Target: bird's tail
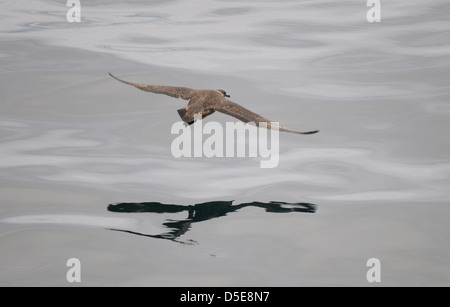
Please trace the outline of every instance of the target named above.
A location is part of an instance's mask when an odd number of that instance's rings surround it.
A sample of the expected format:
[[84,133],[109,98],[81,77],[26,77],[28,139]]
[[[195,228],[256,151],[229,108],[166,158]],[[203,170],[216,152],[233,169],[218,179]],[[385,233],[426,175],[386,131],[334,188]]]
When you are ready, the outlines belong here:
[[186,108],[180,108],[182,109],[178,109],[177,111],[181,119],[189,125],[193,124],[194,122],[194,118],[188,115],[187,112]]

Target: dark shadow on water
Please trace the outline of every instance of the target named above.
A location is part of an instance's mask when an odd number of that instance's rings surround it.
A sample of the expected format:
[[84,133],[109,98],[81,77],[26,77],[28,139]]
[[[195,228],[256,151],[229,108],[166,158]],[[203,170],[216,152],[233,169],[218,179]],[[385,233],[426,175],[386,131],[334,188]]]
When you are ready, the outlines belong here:
[[266,212],[277,213],[302,212],[305,213],[315,213],[317,206],[310,203],[289,203],[273,201],[267,203],[261,202],[241,203],[243,204],[233,205],[233,201],[212,201],[193,205],[186,205],[164,204],[157,202],[129,203],[120,203],[108,205],[107,211],[123,213],[177,213],[186,211],[188,215],[186,219],[178,220],[167,220],[162,225],[169,230],[164,233],[155,235],[142,233],[129,230],[117,229],[109,229],[115,231],[119,231],[141,236],[149,237],[153,238],[166,239],[185,244],[196,244],[194,240],[182,241],[177,238],[186,233],[190,228],[192,223],[199,222],[227,215],[229,213],[235,212],[245,207],[257,207],[265,209]]

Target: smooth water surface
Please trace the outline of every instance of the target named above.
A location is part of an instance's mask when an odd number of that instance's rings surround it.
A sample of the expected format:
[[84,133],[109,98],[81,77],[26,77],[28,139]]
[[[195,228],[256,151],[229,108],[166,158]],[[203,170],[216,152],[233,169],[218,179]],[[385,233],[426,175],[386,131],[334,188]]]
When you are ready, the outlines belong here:
[[[450,286],[450,248],[449,244],[450,192],[450,101],[450,4],[442,0],[419,3],[404,0],[382,1],[381,23],[367,23],[365,1],[150,1],[81,1],[81,23],[67,23],[65,1],[6,1],[0,15],[0,286],[66,286],[67,259],[77,257],[82,263],[82,285],[145,286]],[[140,91],[108,77],[108,71],[129,81],[207,89],[224,88],[234,101],[285,126],[302,131],[319,129],[320,133],[311,135],[280,134],[279,165],[271,169],[260,168],[260,158],[175,158],[171,152],[171,127],[179,118],[176,110],[185,106],[186,101]],[[368,258],[381,260],[381,283],[369,283],[366,278]],[[233,118],[216,113],[204,120],[225,123]]]

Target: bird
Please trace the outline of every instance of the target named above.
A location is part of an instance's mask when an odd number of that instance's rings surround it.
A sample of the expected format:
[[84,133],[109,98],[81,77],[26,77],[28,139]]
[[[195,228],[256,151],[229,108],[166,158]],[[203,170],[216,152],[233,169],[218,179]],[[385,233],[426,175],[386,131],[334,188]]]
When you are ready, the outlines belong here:
[[249,110],[238,104],[226,99],[230,97],[225,90],[220,89],[212,90],[201,90],[182,87],[144,84],[131,82],[120,79],[109,72],[108,74],[113,78],[121,82],[135,87],[143,91],[159,94],[163,94],[172,97],[188,100],[188,105],[184,108],[178,109],[177,111],[182,120],[189,125],[194,124],[194,116],[201,113],[202,119],[216,112],[220,112],[236,118],[245,123],[253,123],[259,127],[262,123],[266,123],[265,129],[275,129],[280,131],[298,134],[313,134],[319,132],[318,130],[303,132],[290,129],[279,125]]

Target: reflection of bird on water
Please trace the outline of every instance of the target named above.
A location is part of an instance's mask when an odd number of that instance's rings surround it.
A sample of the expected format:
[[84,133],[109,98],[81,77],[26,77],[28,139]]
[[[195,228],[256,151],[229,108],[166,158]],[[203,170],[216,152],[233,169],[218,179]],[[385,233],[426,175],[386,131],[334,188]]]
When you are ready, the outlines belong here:
[[238,205],[232,205],[232,201],[212,201],[188,206],[169,204],[163,204],[158,202],[126,203],[111,204],[107,207],[108,211],[126,213],[140,213],[144,212],[157,213],[177,213],[187,211],[189,216],[183,220],[171,220],[163,223],[164,226],[170,229],[168,232],[156,235],[145,234],[128,230],[112,229],[111,230],[124,232],[142,236],[172,240],[181,243],[186,243],[191,244],[196,242],[193,241],[183,242],[176,239],[189,230],[192,223],[199,222],[227,215],[227,213],[235,212],[244,207],[257,207],[264,208],[266,212],[280,213],[297,212],[314,213],[316,210],[316,205],[308,203],[301,203],[269,202],[268,203],[260,202],[243,203]]
[[263,122],[267,123],[267,129],[275,128],[281,131],[300,134],[312,134],[318,132],[318,130],[306,132],[300,132],[274,124],[269,120],[225,98],[230,97],[225,91],[220,89],[216,90],[199,90],[183,87],[166,86],[156,85],[150,85],[130,82],[120,79],[109,73],[110,76],[119,81],[137,88],[144,91],[160,94],[164,94],[176,98],[181,98],[185,100],[189,100],[188,105],[184,108],[177,110],[182,120],[190,125],[194,122],[194,115],[201,114],[203,119],[216,111],[229,115],[238,119],[245,123],[252,122],[258,126]]

